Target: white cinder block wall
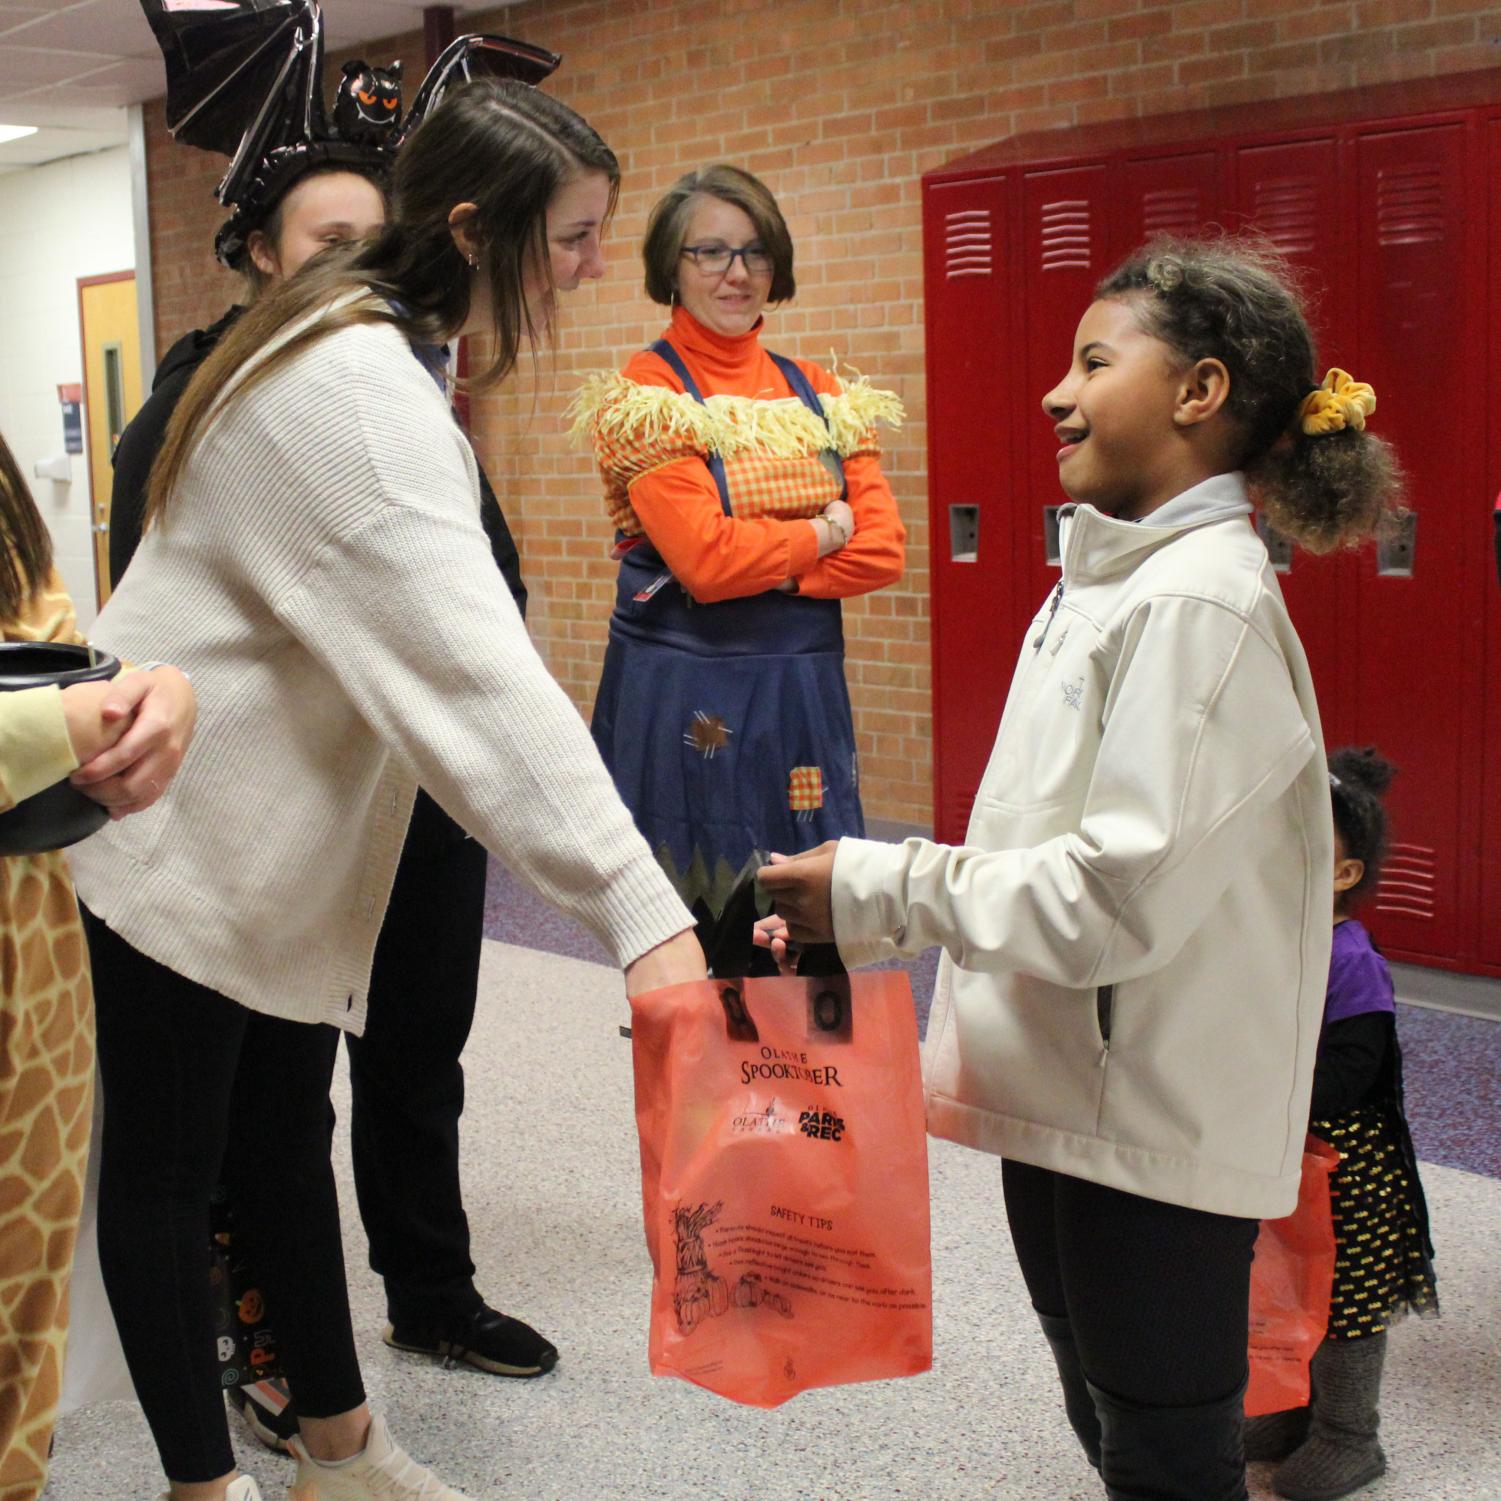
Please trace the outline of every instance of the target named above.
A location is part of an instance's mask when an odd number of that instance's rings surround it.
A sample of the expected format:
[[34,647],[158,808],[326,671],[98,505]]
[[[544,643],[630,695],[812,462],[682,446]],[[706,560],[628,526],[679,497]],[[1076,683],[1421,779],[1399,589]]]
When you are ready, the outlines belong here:
[[34,463],[65,449],[57,385],[83,382],[76,280],[135,268],[129,153],[124,146],[0,175],[0,427],[17,458],[52,533],[57,561],[86,630],[96,614],[88,454],[73,455],[71,483],[35,479]]

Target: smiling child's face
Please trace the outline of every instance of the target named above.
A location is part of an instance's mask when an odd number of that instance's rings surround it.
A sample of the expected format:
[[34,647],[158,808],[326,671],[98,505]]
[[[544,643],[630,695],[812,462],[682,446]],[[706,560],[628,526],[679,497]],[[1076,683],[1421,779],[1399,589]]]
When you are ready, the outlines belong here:
[[1058,460],[1061,487],[1070,498],[1122,519],[1138,519],[1180,491],[1181,431],[1176,418],[1184,385],[1184,363],[1168,345],[1144,331],[1131,300],[1107,299],[1093,302],[1079,323],[1072,362],[1066,377],[1043,398],[1043,409],[1053,421],[1060,444]]

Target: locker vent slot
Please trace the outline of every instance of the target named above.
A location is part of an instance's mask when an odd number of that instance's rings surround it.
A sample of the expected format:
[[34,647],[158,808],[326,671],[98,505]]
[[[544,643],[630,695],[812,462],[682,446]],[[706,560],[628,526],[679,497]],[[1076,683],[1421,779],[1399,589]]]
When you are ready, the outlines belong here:
[[1261,179],[1255,183],[1253,216],[1255,228],[1265,235],[1279,251],[1286,255],[1313,254],[1317,244],[1317,195],[1314,180],[1307,177]]
[[1192,237],[1201,227],[1200,199],[1196,188],[1181,189],[1162,189],[1146,192],[1142,199],[1142,221],[1143,239],[1158,234],[1175,234]]
[[1386,246],[1443,243],[1446,227],[1445,200],[1441,170],[1433,164],[1408,167],[1380,169],[1377,178],[1377,227],[1379,245]]
[[1091,268],[1092,228],[1089,200],[1073,199],[1047,203],[1042,206],[1040,218],[1041,266],[1044,271]]
[[945,217],[945,274],[948,279],[968,277],[990,277],[993,273],[993,235],[990,210],[985,209],[950,212]]
[[1395,915],[1431,920],[1435,915],[1436,866],[1437,858],[1435,849],[1412,844],[1394,843],[1378,881],[1376,902],[1377,910]]

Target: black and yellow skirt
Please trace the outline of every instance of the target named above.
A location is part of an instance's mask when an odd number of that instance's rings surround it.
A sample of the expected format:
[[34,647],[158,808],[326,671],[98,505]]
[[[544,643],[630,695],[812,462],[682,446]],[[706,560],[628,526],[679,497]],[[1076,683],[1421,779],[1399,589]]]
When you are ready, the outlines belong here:
[[1310,1121],[1310,1131],[1339,1150],[1342,1159],[1330,1177],[1336,1253],[1328,1337],[1352,1339],[1378,1333],[1409,1311],[1436,1316],[1438,1304],[1422,1187],[1402,1117],[1390,1104],[1369,1103],[1333,1119]]

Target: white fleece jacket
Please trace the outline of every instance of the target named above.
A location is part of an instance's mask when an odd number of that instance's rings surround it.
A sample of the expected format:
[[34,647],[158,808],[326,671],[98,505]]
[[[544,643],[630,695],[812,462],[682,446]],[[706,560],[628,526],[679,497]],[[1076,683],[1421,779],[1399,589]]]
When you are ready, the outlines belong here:
[[924,1054],[932,1134],[1155,1199],[1256,1219],[1289,1213],[1296,1195],[1330,948],[1332,822],[1319,718],[1308,668],[1237,474],[1199,484],[1138,525],[1079,506],[1065,519],[1062,594],[1045,606],[1025,639],[993,753],[979,791],[965,847],[841,840],[833,874],[838,947],[850,965],[940,944],[945,949]]
[[417,784],[547,899],[588,926],[623,965],[693,923],[629,817],[576,710],[539,660],[494,562],[481,524],[475,459],[434,382],[394,327],[358,325],[322,338],[253,389],[233,395],[195,448],[164,524],[151,530],[95,626],[95,640],[122,655],[170,659],[191,674],[201,710],[194,746],[159,805],[105,830],[70,853],[81,900],[132,945],[163,964],[262,1013],[362,1030],[370,967]]

